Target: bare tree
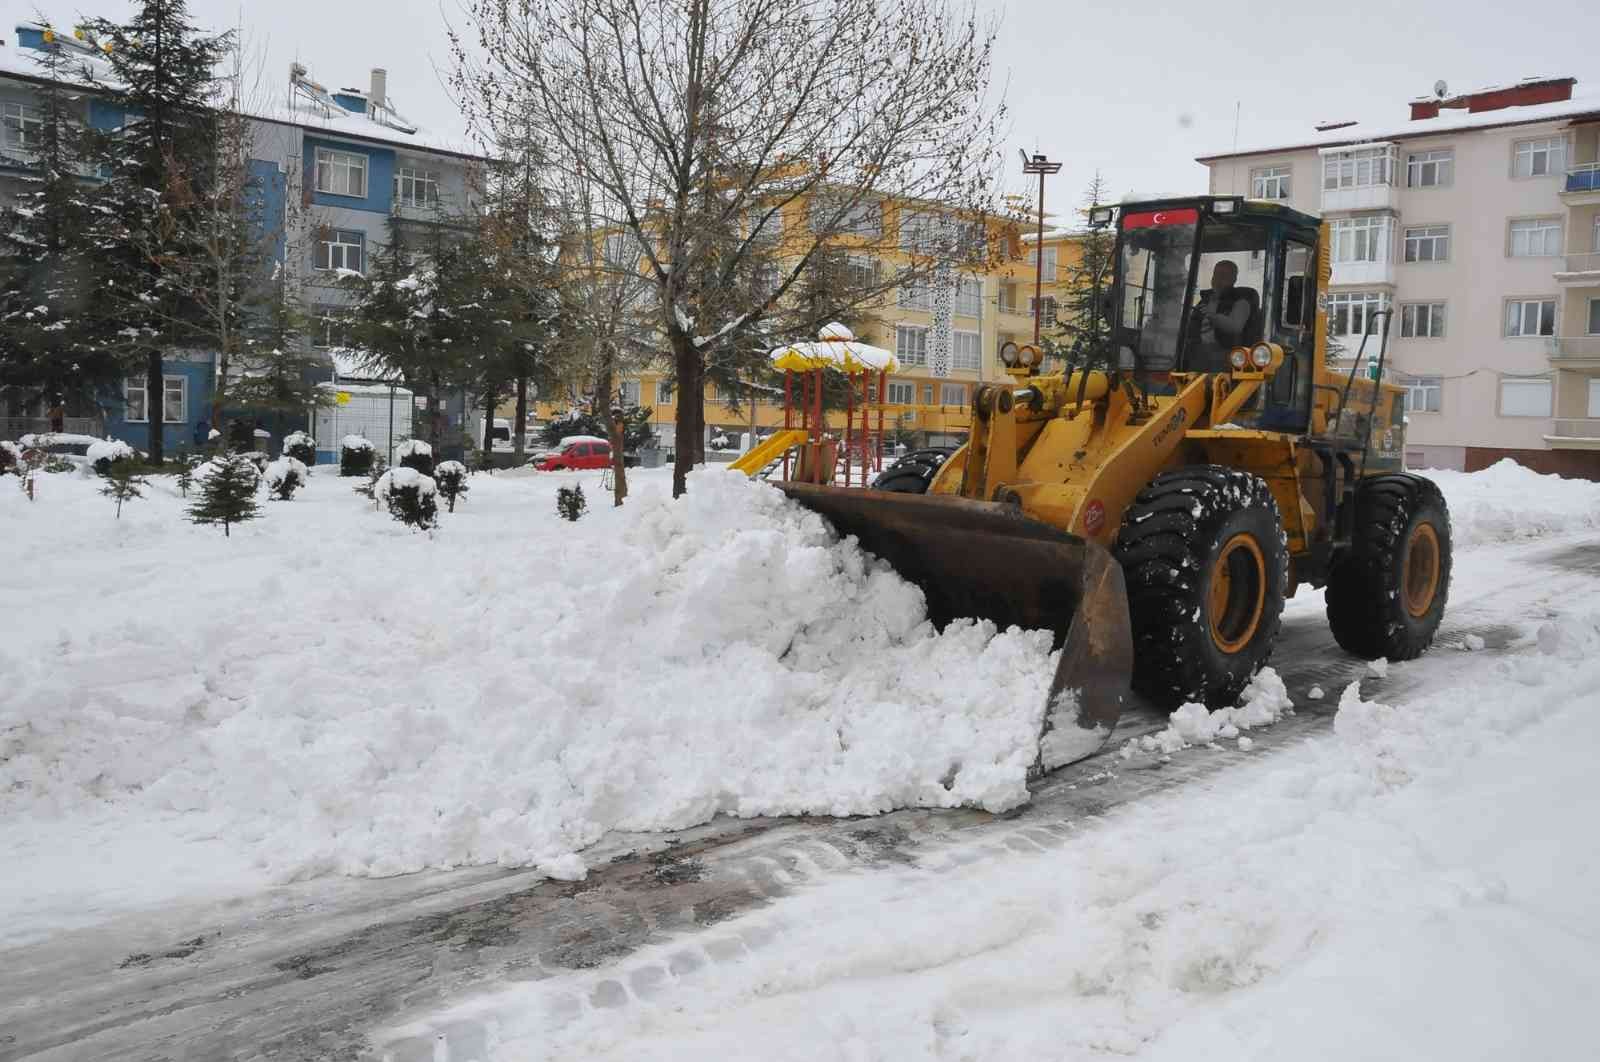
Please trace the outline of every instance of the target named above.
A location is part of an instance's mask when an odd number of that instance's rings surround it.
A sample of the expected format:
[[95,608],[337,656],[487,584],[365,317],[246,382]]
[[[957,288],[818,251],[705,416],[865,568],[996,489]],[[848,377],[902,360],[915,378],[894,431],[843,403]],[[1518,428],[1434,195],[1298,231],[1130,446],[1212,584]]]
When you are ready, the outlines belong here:
[[[994,28],[951,0],[468,0],[468,29],[453,33],[458,96],[483,136],[493,142],[500,129],[537,125],[551,138],[551,162],[594,188],[592,228],[629,242],[651,289],[655,326],[669,348],[679,395],[673,493],[681,495],[701,441],[707,354],[783,311],[787,294],[824,248],[844,245],[863,253],[894,246],[917,256],[883,276],[885,290],[942,261],[981,254],[994,195],[1002,105],[991,102],[989,76]],[[753,291],[740,283],[761,261],[775,267]]]

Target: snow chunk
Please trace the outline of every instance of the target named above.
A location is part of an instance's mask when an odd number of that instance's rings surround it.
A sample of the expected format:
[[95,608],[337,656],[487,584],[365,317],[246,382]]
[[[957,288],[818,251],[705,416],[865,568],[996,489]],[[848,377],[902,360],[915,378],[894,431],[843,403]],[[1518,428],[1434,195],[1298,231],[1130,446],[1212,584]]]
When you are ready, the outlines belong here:
[[1483,638],[1475,634],[1469,634],[1464,637],[1462,648],[1467,651],[1481,651],[1485,646],[1485,642]]
[[1367,671],[1372,677],[1383,678],[1387,677],[1389,666],[1389,662],[1385,657],[1380,659],[1369,661],[1367,665]]
[[1307,695],[1308,699],[1313,700],[1320,700],[1324,698],[1326,692],[1318,685],[1312,686]]
[[1240,706],[1209,711],[1202,703],[1186,703],[1169,715],[1169,725],[1165,730],[1128,742],[1123,751],[1130,755],[1133,748],[1147,753],[1168,754],[1189,746],[1213,744],[1218,739],[1232,739],[1241,731],[1269,725],[1293,713],[1293,705],[1283,681],[1273,668],[1266,667],[1257,674],[1243,692]]
[[1254,744],[1253,739],[1246,737],[1240,737],[1237,742],[1237,746],[1240,751],[1248,751],[1252,749]]

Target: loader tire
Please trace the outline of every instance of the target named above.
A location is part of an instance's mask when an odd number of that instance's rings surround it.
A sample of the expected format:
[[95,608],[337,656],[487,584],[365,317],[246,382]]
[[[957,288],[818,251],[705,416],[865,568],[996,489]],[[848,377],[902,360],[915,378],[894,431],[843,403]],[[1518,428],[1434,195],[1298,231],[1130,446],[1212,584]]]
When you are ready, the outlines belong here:
[[1332,564],[1326,594],[1327,618],[1335,639],[1344,650],[1366,659],[1410,660],[1421,655],[1431,644],[1442,619],[1448,596],[1452,562],[1450,517],[1443,496],[1433,481],[1412,474],[1387,474],[1362,480],[1355,494],[1351,546]]
[[1174,708],[1186,702],[1200,702],[1212,707],[1231,706],[1268,657],[1277,638],[1287,582],[1288,553],[1278,508],[1266,482],[1255,475],[1219,465],[1191,466],[1160,475],[1142,490],[1125,512],[1114,550],[1124,570],[1134,641],[1134,689],[1160,707]]

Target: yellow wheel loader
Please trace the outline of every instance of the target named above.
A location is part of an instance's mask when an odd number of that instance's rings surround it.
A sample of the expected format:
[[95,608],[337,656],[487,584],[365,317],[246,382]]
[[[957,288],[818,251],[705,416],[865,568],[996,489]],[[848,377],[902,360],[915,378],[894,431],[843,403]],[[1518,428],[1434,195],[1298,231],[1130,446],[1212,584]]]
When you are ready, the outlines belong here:
[[[1278,204],[1209,196],[1133,203],[1095,212],[1094,225],[1116,225],[1115,250],[1093,300],[1105,317],[1101,343],[1048,375],[1030,346],[1002,351],[1008,380],[976,389],[970,439],[925,481],[925,494],[904,492],[917,477],[898,477],[894,491],[848,489],[795,482],[778,485],[923,588],[935,623],[971,616],[1055,632],[1063,652],[1048,696],[1037,770],[1049,770],[1098,751],[1134,692],[1161,708],[1196,700],[1215,707],[1233,703],[1273,650],[1285,598],[1302,586],[1326,587],[1326,611],[1335,642],[1360,658],[1410,659],[1427,650],[1443,616],[1451,572],[1450,522],[1444,499],[1431,481],[1403,471],[1404,392],[1382,381],[1388,311],[1341,331],[1364,331],[1350,370],[1328,367],[1328,231],[1317,219]],[[1373,334],[1383,335],[1372,375],[1357,372]]]

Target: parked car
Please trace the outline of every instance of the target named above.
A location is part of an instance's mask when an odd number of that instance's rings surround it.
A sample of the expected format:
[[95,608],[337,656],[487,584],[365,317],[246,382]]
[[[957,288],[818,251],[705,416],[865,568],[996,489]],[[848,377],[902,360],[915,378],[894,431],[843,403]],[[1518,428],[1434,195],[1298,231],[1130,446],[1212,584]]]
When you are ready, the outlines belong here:
[[573,436],[565,439],[558,450],[541,458],[536,458],[533,464],[536,469],[544,471],[583,469],[601,469],[611,464],[611,449],[608,441],[593,436]]

